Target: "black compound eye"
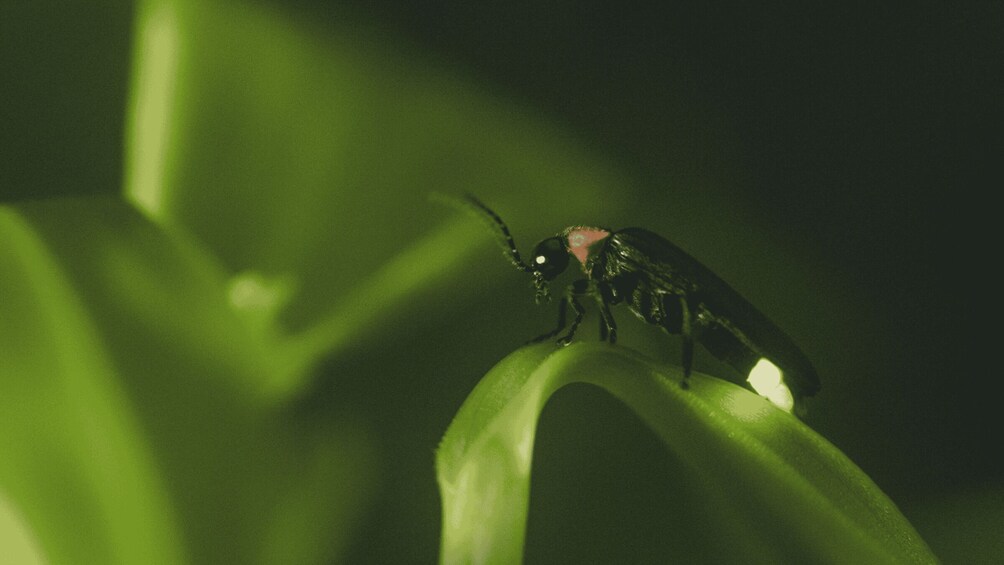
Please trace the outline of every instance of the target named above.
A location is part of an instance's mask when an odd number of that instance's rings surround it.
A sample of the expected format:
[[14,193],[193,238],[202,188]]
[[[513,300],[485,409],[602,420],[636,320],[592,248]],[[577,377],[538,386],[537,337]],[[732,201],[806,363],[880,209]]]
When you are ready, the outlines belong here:
[[569,262],[569,254],[564,242],[559,236],[542,240],[536,247],[533,254],[532,264],[533,268],[542,274],[544,278],[550,280],[556,277],[565,270]]

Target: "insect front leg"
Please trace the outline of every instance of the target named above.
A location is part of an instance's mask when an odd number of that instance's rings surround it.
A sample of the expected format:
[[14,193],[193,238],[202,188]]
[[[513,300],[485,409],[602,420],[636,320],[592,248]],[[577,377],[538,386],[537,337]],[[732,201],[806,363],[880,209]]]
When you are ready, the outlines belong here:
[[558,345],[563,346],[570,344],[575,333],[585,314],[585,310],[578,298],[578,297],[592,293],[588,279],[581,279],[574,282],[566,288],[565,298],[563,300],[570,303],[576,315],[569,329],[568,333],[557,341]]

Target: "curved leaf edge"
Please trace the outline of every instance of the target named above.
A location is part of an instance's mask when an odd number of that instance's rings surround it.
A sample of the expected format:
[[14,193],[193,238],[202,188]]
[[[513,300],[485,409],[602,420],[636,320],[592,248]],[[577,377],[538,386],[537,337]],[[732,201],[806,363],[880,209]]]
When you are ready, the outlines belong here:
[[626,404],[699,476],[725,509],[722,524],[745,531],[729,532],[740,545],[764,562],[810,556],[818,560],[882,563],[935,563],[937,559],[888,497],[840,451],[792,415],[779,410],[751,392],[717,378],[695,374],[687,391],[679,386],[682,371],[656,363],[629,349],[596,343],[580,343],[556,350],[549,343],[521,348],[498,363],[472,391],[445,434],[437,452],[436,465],[442,499],[443,521],[441,562],[518,562],[522,557],[528,502],[530,467],[537,419],[549,397],[566,384],[582,382],[602,387]]

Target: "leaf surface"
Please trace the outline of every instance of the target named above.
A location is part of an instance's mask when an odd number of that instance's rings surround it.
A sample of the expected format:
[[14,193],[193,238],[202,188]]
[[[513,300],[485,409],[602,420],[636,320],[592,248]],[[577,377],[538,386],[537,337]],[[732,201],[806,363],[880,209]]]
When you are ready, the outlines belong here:
[[443,507],[442,563],[516,563],[522,558],[532,455],[537,419],[549,397],[562,386],[576,381],[594,384],[610,392],[634,411],[697,476],[711,504],[720,507],[720,538],[734,556],[748,562],[936,563],[936,559],[893,503],[848,458],[795,417],[776,408],[761,397],[725,381],[697,373],[688,389],[680,388],[680,371],[657,364],[627,349],[592,343],[579,343],[556,351],[548,344],[523,348],[504,359],[483,378],[464,404],[445,435],[437,453],[437,468]]

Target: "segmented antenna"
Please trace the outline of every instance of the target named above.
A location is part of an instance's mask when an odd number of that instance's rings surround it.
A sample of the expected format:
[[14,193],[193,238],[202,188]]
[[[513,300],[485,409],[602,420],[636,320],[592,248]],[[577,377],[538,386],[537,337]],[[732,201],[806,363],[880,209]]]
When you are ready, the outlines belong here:
[[[515,243],[506,225],[498,215],[478,199],[469,193],[465,193],[463,199],[439,193],[432,193],[431,198],[446,203],[476,216],[483,221],[490,220],[494,225],[492,231],[496,234],[496,238],[506,257],[517,269],[529,273],[533,273],[534,269],[522,260]],[[494,229],[497,225],[498,230]]]

